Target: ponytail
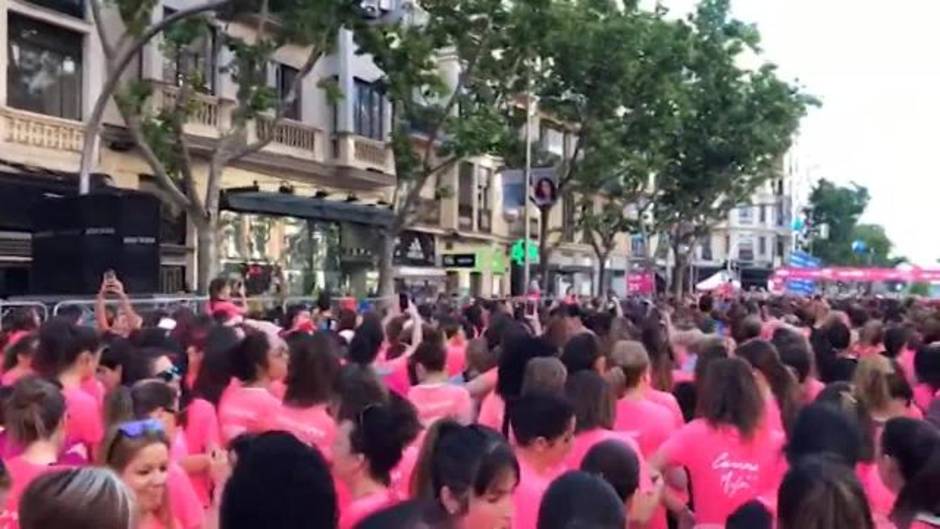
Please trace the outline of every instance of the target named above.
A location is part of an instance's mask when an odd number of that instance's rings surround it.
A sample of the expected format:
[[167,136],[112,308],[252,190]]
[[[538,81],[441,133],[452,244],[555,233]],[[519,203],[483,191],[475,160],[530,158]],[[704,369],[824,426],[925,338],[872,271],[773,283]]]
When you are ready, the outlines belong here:
[[432,481],[432,473],[434,462],[435,451],[440,440],[444,437],[461,428],[460,424],[451,420],[439,420],[430,427],[424,437],[423,444],[413,470],[409,487],[412,498],[421,498],[428,499],[436,496]]
[[104,419],[106,427],[109,429],[115,425],[125,422],[133,420],[133,400],[130,388],[120,385],[106,395],[104,406]]

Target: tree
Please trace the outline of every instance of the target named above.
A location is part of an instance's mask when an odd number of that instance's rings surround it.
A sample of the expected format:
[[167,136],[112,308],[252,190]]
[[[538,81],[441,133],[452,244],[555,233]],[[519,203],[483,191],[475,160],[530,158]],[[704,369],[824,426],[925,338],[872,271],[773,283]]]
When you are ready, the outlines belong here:
[[[384,74],[383,83],[386,95],[395,110],[391,135],[397,178],[393,195],[393,221],[382,231],[379,261],[379,296],[388,299],[393,293],[392,261],[396,237],[415,217],[418,200],[423,189],[431,185],[439,198],[450,192],[440,183],[441,177],[452,171],[460,160],[476,155],[504,153],[513,144],[516,131],[506,117],[515,105],[515,97],[520,91],[520,74],[525,68],[528,42],[541,32],[542,11],[550,0],[526,0],[512,3],[499,0],[422,0],[419,24],[392,24],[360,29],[355,36],[363,52],[370,54]],[[440,75],[441,58],[457,67],[456,81],[448,86]],[[412,133],[412,124],[420,123],[424,133],[420,138]]]
[[[600,285],[606,285],[604,265],[614,246],[617,234],[632,228],[636,224],[622,217],[624,209],[641,197],[651,174],[663,160],[658,149],[662,135],[671,119],[670,101],[681,72],[681,40],[677,25],[663,20],[663,11],[647,12],[639,10],[634,1],[621,6],[601,0],[575,0],[554,3],[549,29],[539,43],[540,74],[535,86],[541,110],[574,129],[577,139],[569,157],[556,165],[556,188],[559,196],[579,196],[583,207],[579,223],[590,235],[589,240],[601,264]],[[559,240],[550,241],[548,218],[554,204],[541,206],[540,258],[546,264]],[[599,193],[603,204],[595,210],[594,199]],[[543,291],[548,289],[548,274],[543,274]]]
[[780,171],[782,157],[789,147],[807,106],[816,103],[797,87],[778,79],[774,65],[766,64],[755,70],[739,67],[744,52],[759,53],[759,35],[756,29],[730,17],[729,0],[703,0],[685,26],[687,56],[683,82],[679,84],[675,98],[676,127],[666,138],[663,154],[669,161],[658,174],[654,213],[660,231],[668,236],[675,261],[674,287],[680,294],[685,288],[685,275],[694,242],[710,231],[714,224],[726,219],[730,210],[750,198],[758,187]]
[[853,183],[849,186],[841,186],[822,178],[814,187],[809,198],[809,211],[808,224],[814,235],[810,243],[813,253],[830,265],[847,265],[855,262],[855,256],[852,250],[852,243],[856,238],[856,231],[859,219],[866,209],[870,199],[868,188]]
[[[219,209],[223,171],[231,164],[262,149],[271,142],[303,82],[318,60],[329,51],[340,28],[360,26],[362,18],[357,4],[341,0],[240,0],[212,2],[173,14],[161,23],[151,24],[157,4],[149,0],[115,0],[114,9],[123,24],[121,35],[111,35],[104,13],[109,6],[101,0],[91,0],[92,12],[105,56],[106,80],[102,96],[106,102],[112,91],[127,130],[154,175],[155,180],[174,204],[186,211],[197,231],[197,264],[198,288],[204,292],[218,268]],[[189,118],[197,109],[196,98],[206,87],[208,81],[192,51],[193,44],[208,37],[210,22],[202,13],[214,10],[220,22],[243,20],[250,15],[256,21],[254,34],[247,38],[223,31],[220,36],[222,43],[232,54],[232,62],[221,66],[237,85],[236,101],[229,124],[203,156],[207,169],[205,189],[199,190],[194,168],[197,155],[184,128]],[[129,58],[159,33],[162,37],[161,48],[167,59],[179,65],[175,81],[176,87],[169,98],[159,95],[155,80],[124,77]],[[267,67],[275,53],[287,44],[307,48],[307,58],[295,77],[287,97],[279,100],[276,90],[267,84]],[[93,115],[88,127],[94,141],[101,112]],[[83,171],[89,162],[87,143],[83,159]]]

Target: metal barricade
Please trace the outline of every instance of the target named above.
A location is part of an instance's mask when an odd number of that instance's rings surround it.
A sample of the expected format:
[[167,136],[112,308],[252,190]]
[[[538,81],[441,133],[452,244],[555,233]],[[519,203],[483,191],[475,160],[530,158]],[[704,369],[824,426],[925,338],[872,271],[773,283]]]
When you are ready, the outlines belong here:
[[[197,314],[203,310],[209,298],[197,296],[179,296],[175,297],[130,298],[129,302],[134,311],[141,315],[157,310],[173,312],[180,308],[188,308]],[[57,316],[66,312],[74,312],[77,320],[84,324],[93,324],[95,320],[94,311],[97,303],[97,299],[68,299],[60,301],[53,306],[52,315]],[[105,307],[115,309],[120,307],[122,302],[117,299],[109,298],[104,301]]]
[[41,322],[48,320],[50,312],[48,305],[40,301],[30,301],[26,300],[20,301],[12,301],[0,300],[0,321],[6,321],[15,311],[23,309],[33,309],[39,317]]

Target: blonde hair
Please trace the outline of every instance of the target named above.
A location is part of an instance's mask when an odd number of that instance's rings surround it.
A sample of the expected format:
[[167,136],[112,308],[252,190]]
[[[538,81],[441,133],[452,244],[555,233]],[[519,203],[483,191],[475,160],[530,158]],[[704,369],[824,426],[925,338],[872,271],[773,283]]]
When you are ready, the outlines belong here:
[[874,355],[861,359],[855,371],[853,380],[856,396],[870,412],[883,411],[892,403],[892,398],[889,378],[897,373],[890,360],[880,355]]
[[[155,444],[164,444],[169,450],[170,444],[163,429],[145,429],[138,435],[133,437],[123,434],[120,424],[110,430],[99,452],[100,464],[108,467],[119,473],[123,472],[135,457],[144,449]],[[173,527],[168,490],[164,494],[162,505],[155,515],[165,527]]]
[[521,394],[525,395],[534,391],[541,391],[559,394],[563,394],[567,377],[567,370],[563,363],[557,358],[553,357],[536,357],[527,362],[522,385]]
[[97,467],[82,467],[45,473],[34,480],[26,489],[19,503],[19,525],[21,529],[131,529],[136,527],[136,506],[133,493],[113,471]]

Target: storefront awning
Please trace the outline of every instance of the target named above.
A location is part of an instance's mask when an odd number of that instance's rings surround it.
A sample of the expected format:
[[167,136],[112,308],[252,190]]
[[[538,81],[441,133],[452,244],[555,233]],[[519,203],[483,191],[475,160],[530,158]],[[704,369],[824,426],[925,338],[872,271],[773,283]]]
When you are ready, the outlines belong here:
[[341,202],[274,192],[248,191],[250,192],[228,192],[223,194],[222,207],[228,210],[247,213],[256,213],[337,222],[344,222],[380,226],[386,226],[392,222],[393,212],[384,207],[363,205],[354,203]]

